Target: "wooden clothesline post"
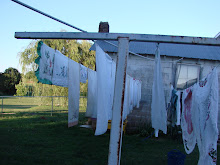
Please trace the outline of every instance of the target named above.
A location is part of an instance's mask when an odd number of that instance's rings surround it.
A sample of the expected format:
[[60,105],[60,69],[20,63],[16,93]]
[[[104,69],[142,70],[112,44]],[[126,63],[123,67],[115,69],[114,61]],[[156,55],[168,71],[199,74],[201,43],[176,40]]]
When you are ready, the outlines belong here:
[[117,33],[97,33],[63,32],[15,32],[15,38],[22,39],[66,39],[70,40],[71,39],[94,40],[112,40],[119,41],[118,50],[118,54],[116,68],[116,73],[114,94],[113,107],[113,111],[112,124],[110,136],[109,152],[108,165],[119,165],[120,163],[121,152],[122,140],[122,130],[123,126],[122,122],[123,108],[124,97],[125,85],[126,72],[127,66],[127,59],[129,48],[129,41],[136,41],[149,42],[178,44],[199,45],[216,46],[220,46],[220,38],[211,38],[195,37],[173,36],[159,35],[139,34]]

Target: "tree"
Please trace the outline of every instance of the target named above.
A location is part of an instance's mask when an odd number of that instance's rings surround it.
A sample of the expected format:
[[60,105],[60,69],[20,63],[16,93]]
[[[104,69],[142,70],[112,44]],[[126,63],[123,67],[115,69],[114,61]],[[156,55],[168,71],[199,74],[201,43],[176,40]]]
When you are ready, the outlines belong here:
[[0,76],[0,89],[1,93],[0,94],[3,95],[3,94],[6,95],[13,95],[17,92],[16,91],[15,85],[18,84],[21,78],[21,74],[20,73],[17,69],[10,67],[3,72],[5,73],[1,73]]
[[4,94],[5,92],[5,86],[6,76],[5,78],[4,73],[0,73],[0,95],[6,95]]
[[34,71],[30,71],[28,72],[24,75],[25,80],[26,79],[30,79],[28,80],[33,79],[35,78],[35,74]]

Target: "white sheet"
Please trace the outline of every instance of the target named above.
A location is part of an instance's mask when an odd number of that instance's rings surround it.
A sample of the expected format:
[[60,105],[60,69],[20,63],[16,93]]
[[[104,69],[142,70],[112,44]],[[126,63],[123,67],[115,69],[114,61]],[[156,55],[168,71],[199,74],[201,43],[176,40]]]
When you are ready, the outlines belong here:
[[113,60],[96,44],[96,59],[97,79],[97,88],[98,86],[97,93],[98,98],[97,107],[97,119],[95,135],[99,135],[103,134],[107,131],[108,123],[108,119],[110,118],[109,114],[112,113],[113,96],[112,83],[112,78],[111,74],[112,70],[112,64]]
[[85,83],[86,83],[86,82],[88,78],[88,68],[81,64],[80,65],[80,82]]
[[[96,43],[96,58],[97,80],[97,117],[96,130],[95,135],[100,135],[105,133],[107,129],[108,124],[108,120],[112,120],[112,114],[113,104],[114,92],[116,68],[116,64],[108,54],[106,54]],[[141,93],[141,82],[138,86],[138,80],[134,80],[134,78],[129,76],[130,75],[126,75],[125,94],[124,102],[123,115],[123,120],[125,120],[128,114],[132,111],[134,106],[135,101],[137,106],[139,99],[140,101]]]
[[155,63],[154,74],[152,92],[152,97],[151,112],[151,116],[152,126],[156,131],[158,130],[162,130],[166,135],[167,129],[167,115],[165,103],[164,89],[163,82],[162,74],[161,70],[160,55],[159,48],[157,48],[155,55]]
[[70,127],[78,124],[79,109],[79,105],[80,89],[80,76],[79,63],[76,62],[72,60],[68,60],[69,64],[69,75],[68,82],[69,80],[68,93],[68,127]]
[[195,128],[196,132],[196,137],[199,150],[200,154],[198,165],[213,165],[217,163],[217,150],[218,130],[217,126],[218,112],[218,82],[217,69],[215,68],[208,76],[194,86],[193,99],[192,106],[194,110],[193,115],[193,124]]
[[87,110],[85,114],[86,117],[97,118],[97,103],[98,99],[97,94],[97,72],[90,69],[88,69],[88,89],[87,106]]
[[61,86],[64,87],[68,87],[68,57],[65,56],[57,50],[56,51],[54,59],[54,67],[52,81],[53,85]]

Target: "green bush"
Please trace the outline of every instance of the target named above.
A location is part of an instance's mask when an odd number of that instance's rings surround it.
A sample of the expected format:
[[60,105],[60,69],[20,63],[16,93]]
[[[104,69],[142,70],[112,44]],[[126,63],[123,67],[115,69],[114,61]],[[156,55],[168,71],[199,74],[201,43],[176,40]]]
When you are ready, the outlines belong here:
[[15,84],[16,91],[17,89],[16,94],[18,96],[26,96],[28,92],[28,87],[21,82],[23,81],[20,81],[20,83],[16,85]]

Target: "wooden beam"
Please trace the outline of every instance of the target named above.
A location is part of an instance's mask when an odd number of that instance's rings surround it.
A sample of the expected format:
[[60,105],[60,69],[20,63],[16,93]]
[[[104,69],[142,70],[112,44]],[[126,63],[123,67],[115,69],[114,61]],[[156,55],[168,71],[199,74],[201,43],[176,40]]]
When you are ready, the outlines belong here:
[[162,43],[186,44],[195,45],[205,45],[216,46],[220,46],[220,38],[214,38],[196,37],[178,36],[160,35],[140,34],[119,33],[91,33],[71,32],[15,32],[15,38],[22,39],[72,39],[93,40],[118,40],[119,37],[127,38],[131,41],[153,42]]

